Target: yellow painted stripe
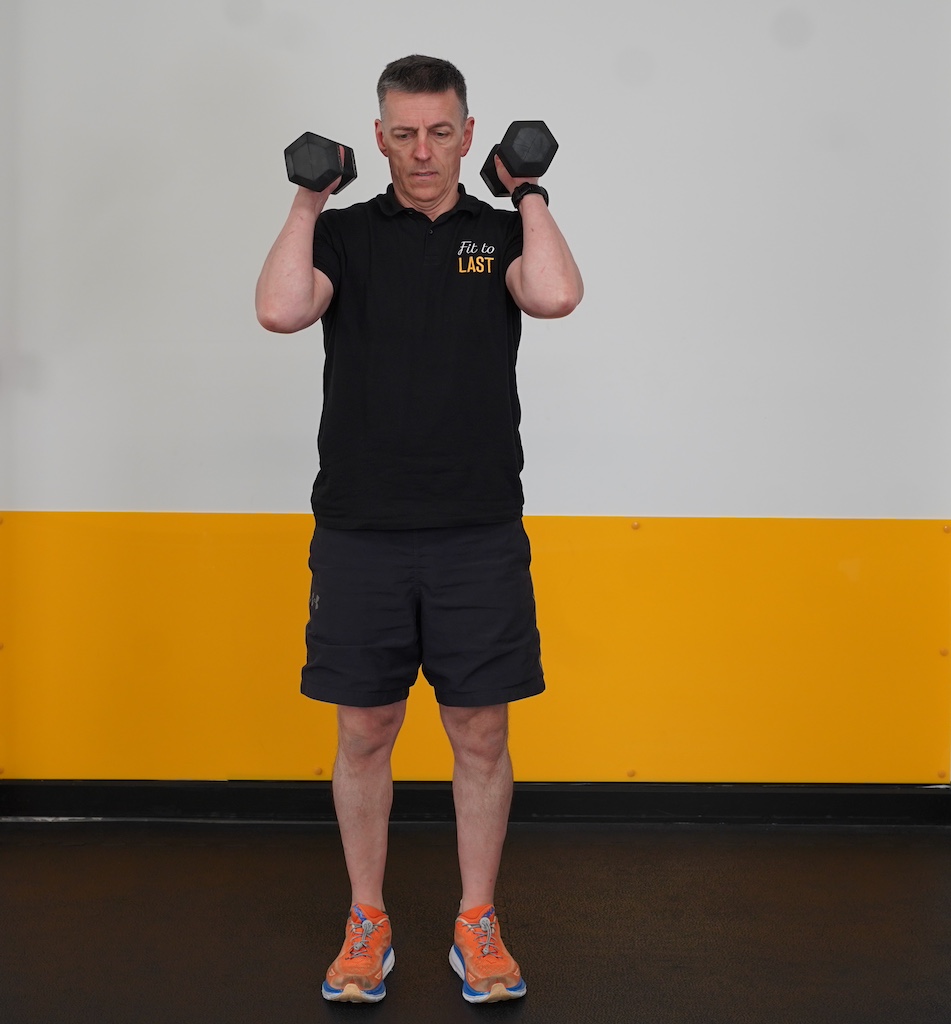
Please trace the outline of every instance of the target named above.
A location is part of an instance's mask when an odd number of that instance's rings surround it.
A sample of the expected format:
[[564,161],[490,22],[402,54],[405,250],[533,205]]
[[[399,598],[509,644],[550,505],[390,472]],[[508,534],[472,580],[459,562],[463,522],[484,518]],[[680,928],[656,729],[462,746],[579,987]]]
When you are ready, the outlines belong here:
[[[517,778],[524,781],[947,782],[951,745],[951,533],[944,521],[680,519],[604,517],[529,517],[548,692],[512,706],[512,746]],[[4,513],[0,541],[0,761],[4,778],[151,779],[328,779],[334,754],[334,709],[305,699],[298,692],[309,581],[305,564],[312,520],[302,514]],[[393,761],[396,779],[448,780],[452,761],[429,687],[417,684]]]

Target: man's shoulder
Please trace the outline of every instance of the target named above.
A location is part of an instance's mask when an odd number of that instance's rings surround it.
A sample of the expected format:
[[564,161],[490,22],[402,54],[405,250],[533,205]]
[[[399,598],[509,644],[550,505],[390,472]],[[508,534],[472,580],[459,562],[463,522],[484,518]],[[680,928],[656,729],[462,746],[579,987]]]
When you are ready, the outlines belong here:
[[514,209],[498,208],[466,191],[460,185],[460,199],[456,209],[469,212],[476,216],[496,218],[504,222],[515,222],[519,216]]
[[382,213],[381,202],[384,197],[378,195],[367,200],[340,207],[333,207],[323,210],[320,216],[322,220],[326,217],[332,222],[346,223],[350,221],[364,220],[369,217],[378,216]]

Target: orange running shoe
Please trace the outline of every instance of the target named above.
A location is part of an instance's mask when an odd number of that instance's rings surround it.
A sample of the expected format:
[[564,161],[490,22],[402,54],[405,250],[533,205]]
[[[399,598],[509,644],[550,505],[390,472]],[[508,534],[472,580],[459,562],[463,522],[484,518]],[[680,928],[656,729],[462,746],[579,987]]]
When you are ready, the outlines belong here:
[[370,906],[354,904],[351,909],[346,936],[340,954],[330,967],[322,986],[322,994],[325,999],[333,1001],[376,1002],[382,1000],[386,993],[384,979],[394,966],[395,958],[391,943],[391,930],[388,916],[384,912]]
[[480,1003],[519,998],[525,994],[526,986],[517,964],[508,952],[501,938],[494,906],[487,905],[463,912],[456,919],[454,931],[454,944],[449,953],[450,964],[463,981],[463,996],[469,1003]]

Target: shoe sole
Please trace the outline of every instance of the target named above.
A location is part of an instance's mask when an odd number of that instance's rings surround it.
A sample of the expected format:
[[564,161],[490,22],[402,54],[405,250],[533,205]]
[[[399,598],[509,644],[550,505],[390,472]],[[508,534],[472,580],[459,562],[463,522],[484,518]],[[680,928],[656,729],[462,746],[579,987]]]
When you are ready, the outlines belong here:
[[[354,983],[349,983],[342,989],[333,988],[325,980],[321,988],[321,992],[324,999],[330,1001],[353,1002],[373,1003],[381,1001],[386,996],[386,988],[382,979],[380,984],[375,989],[367,990],[361,989]],[[384,956],[382,978],[385,979],[395,965],[395,956],[392,946]]]
[[528,989],[523,978],[516,987],[508,988],[501,982],[494,983],[488,992],[481,992],[472,988],[466,980],[466,974],[464,964],[456,946],[452,946],[449,953],[449,962],[455,972],[463,981],[462,993],[465,1000],[471,1003],[483,1003],[515,999],[524,996]]

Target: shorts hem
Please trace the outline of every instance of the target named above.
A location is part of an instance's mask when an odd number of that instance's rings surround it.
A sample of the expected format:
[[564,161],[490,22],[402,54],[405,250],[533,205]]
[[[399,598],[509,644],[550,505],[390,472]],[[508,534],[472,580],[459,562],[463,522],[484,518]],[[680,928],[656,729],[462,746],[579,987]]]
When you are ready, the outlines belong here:
[[317,685],[302,684],[300,690],[305,697],[317,701],[340,706],[359,707],[366,708],[387,706],[408,699],[409,689],[391,691],[380,693],[368,693],[333,691],[327,690]]
[[510,687],[503,690],[487,691],[473,694],[441,693],[437,691],[436,696],[437,701],[441,706],[452,707],[474,707],[493,706],[511,703],[544,693],[546,687],[543,678],[537,678],[517,687]]

